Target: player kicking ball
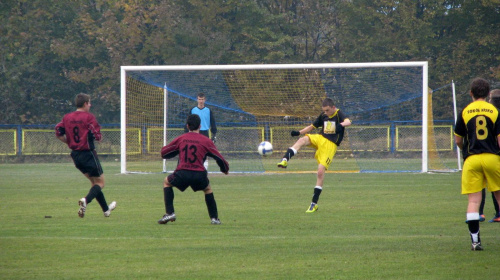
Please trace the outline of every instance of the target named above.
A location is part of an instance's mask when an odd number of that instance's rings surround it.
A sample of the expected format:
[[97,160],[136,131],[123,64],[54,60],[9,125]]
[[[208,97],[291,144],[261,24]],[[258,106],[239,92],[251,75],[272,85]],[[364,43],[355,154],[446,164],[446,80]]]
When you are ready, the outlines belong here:
[[[351,125],[351,121],[338,109],[335,107],[334,102],[331,98],[325,98],[322,103],[322,112],[312,124],[299,131],[291,131],[291,136],[296,136],[305,135],[298,139],[292,147],[288,148],[281,161],[276,165],[281,168],[287,168],[288,162],[303,146],[310,146],[316,149],[315,158],[318,164],[317,179],[311,203],[305,213],[311,213],[318,210],[318,201],[322,190],[326,171],[329,167],[344,136],[345,127]],[[320,134],[308,134],[314,129],[322,127]]]
[[211,224],[217,225],[221,224],[214,195],[207,175],[207,171],[204,166],[204,162],[208,156],[213,157],[220,168],[221,172],[227,175],[229,171],[229,164],[219,152],[213,142],[207,137],[199,133],[200,129],[201,120],[199,116],[195,114],[188,115],[186,126],[190,131],[176,138],[167,145],[162,148],[161,153],[162,158],[169,159],[178,155],[178,165],[173,173],[165,178],[163,186],[164,198],[166,213],[157,223],[164,224],[175,221],[177,217],[174,211],[174,194],[172,186],[183,192],[189,187],[194,191],[203,191],[205,195],[205,200],[207,207],[209,216],[211,220]]

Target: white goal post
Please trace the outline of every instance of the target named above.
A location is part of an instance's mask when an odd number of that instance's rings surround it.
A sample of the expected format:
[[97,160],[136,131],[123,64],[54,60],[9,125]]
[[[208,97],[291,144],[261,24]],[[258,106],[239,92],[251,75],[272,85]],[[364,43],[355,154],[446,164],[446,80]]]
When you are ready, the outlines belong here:
[[[421,78],[419,88],[422,100],[421,105],[421,147],[416,148],[421,151],[421,163],[420,172],[429,172],[428,161],[428,102],[429,87],[428,84],[428,61],[411,61],[409,62],[383,62],[361,63],[335,63],[313,64],[264,64],[242,65],[187,65],[165,66],[121,66],[121,148],[121,173],[127,173],[131,172],[127,166],[129,162],[127,158],[131,153],[128,147],[127,136],[127,130],[131,130],[127,119],[129,116],[127,111],[128,93],[128,79],[132,72],[139,76],[146,73],[150,75],[140,81],[157,87],[164,92],[163,107],[164,111],[162,116],[164,129],[162,143],[168,142],[166,132],[169,128],[168,121],[168,100],[170,92],[170,80],[159,73],[180,72],[187,72],[202,71],[206,72],[215,71],[225,71],[270,70],[285,71],[297,69],[306,71],[313,70],[320,72],[326,69],[365,69],[406,68],[418,69]],[[138,127],[137,131],[138,136],[134,136],[143,141],[149,131],[140,131]],[[316,114],[317,109],[311,108],[312,113]],[[134,149],[139,154],[142,148]],[[160,165],[159,150],[158,151],[157,157]],[[186,107],[181,109],[186,111],[190,108]],[[197,92],[189,92],[193,96]],[[250,148],[256,151],[256,146]],[[182,96],[186,92],[180,92]],[[356,125],[356,119],[352,124]],[[173,92],[179,92],[174,89]],[[182,126],[183,122],[178,124]],[[165,172],[165,166],[162,171]],[[188,83],[191,81],[184,81]]]

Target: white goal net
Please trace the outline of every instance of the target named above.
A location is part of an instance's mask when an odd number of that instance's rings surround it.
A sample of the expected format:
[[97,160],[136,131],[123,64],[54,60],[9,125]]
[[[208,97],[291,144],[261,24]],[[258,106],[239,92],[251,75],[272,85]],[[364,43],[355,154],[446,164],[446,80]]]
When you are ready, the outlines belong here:
[[[300,129],[312,123],[321,111],[321,101],[327,97],[333,98],[336,104],[354,123],[347,130],[346,135],[328,172],[421,172],[456,169],[456,152],[453,142],[453,121],[434,123],[432,116],[432,98],[429,98],[427,62],[383,62],[379,63],[247,65],[165,66],[121,66],[121,172],[165,172],[175,169],[176,160],[163,161],[160,156],[161,147],[184,132],[185,121],[190,108],[196,106],[197,93],[204,92],[207,98],[206,104],[213,112],[218,128],[216,145],[229,162],[231,172],[280,172],[276,166],[283,153],[298,139],[290,136],[290,131]],[[312,147],[300,150],[285,172],[314,172],[317,168]],[[265,139],[273,144],[274,152],[271,156],[263,157],[258,154],[257,145]],[[214,161],[208,166],[211,173],[219,170]]]

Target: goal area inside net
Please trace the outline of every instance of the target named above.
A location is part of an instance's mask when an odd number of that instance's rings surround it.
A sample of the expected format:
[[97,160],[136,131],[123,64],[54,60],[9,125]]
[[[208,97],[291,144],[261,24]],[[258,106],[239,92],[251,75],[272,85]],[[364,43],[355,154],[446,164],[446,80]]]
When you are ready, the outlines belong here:
[[[160,151],[164,145],[183,133],[188,112],[195,106],[198,93],[206,93],[206,105],[212,111],[217,123],[217,147],[230,164],[230,172],[285,172],[276,166],[285,152],[298,138],[290,136],[290,130],[299,130],[311,124],[320,113],[322,100],[328,97],[333,99],[337,108],[343,111],[352,121],[352,125],[346,128],[346,133],[328,172],[420,172],[457,170],[456,148],[453,141],[453,119],[434,120],[432,110],[432,96],[428,86],[428,62],[382,62],[376,63],[242,65],[141,66],[121,66],[121,172],[166,172],[174,170],[177,164],[177,159],[161,160]],[[315,172],[317,168],[313,147],[303,147],[289,164],[286,172]],[[261,141],[270,141],[273,145],[274,151],[272,155],[261,157],[256,149]],[[219,168],[215,162],[209,159],[208,172],[218,172]]]

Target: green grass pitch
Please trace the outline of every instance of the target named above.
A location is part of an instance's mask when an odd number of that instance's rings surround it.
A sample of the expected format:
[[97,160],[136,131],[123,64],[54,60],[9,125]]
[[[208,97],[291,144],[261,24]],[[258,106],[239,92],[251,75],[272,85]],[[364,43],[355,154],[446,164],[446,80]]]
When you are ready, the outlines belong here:
[[[108,201],[117,200],[118,206],[109,218],[105,219],[96,201],[89,204],[85,218],[78,218],[78,200],[86,194],[91,185],[69,162],[62,164],[0,164],[0,279],[496,279],[500,273],[500,267],[496,262],[500,248],[500,224],[481,223],[481,235],[485,251],[470,252],[470,239],[465,221],[466,197],[460,195],[460,173],[436,174],[389,173],[369,174],[327,174],[317,213],[305,214],[313,192],[315,174],[210,175],[222,223],[219,227],[211,225],[202,193],[175,191],[176,222],[158,226],[157,221],[164,213],[162,181],[166,174],[140,174],[120,175],[118,163],[104,162],[106,185],[104,192]],[[485,211],[488,220],[494,213],[489,193]]]

